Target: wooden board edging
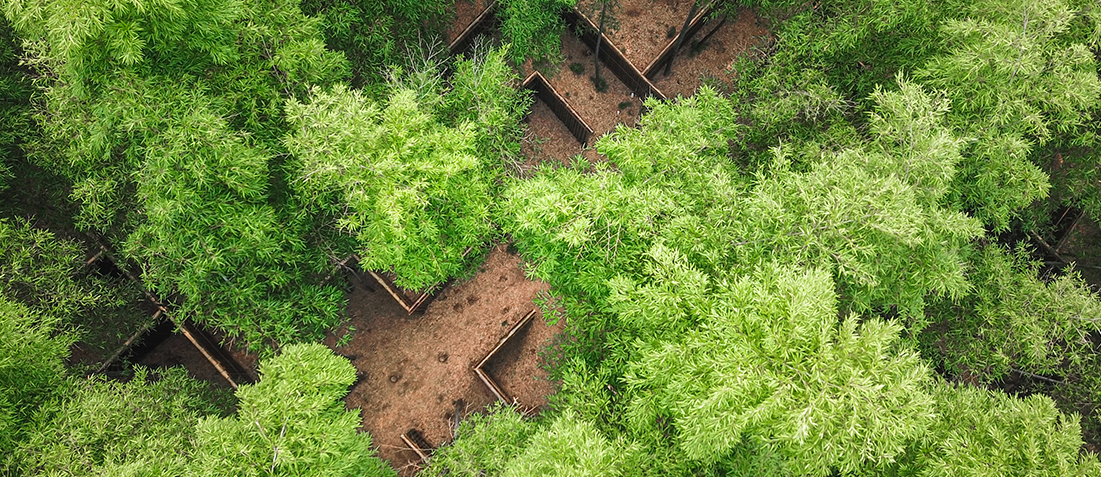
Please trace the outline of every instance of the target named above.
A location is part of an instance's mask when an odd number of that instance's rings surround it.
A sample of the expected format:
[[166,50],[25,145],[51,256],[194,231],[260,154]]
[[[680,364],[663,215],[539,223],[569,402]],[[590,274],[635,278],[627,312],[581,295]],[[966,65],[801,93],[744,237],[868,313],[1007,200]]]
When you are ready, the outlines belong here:
[[448,45],[449,51],[452,56],[456,56],[467,52],[472,45],[476,37],[485,32],[496,20],[495,12],[497,5],[496,1],[491,1],[481,13]]
[[[657,57],[653,60],[642,70],[642,74],[649,79],[653,80],[659,70],[669,61],[673,58],[672,51],[677,39],[678,35],[674,35],[673,39],[663,48]],[[690,42],[691,38],[695,36],[706,22],[704,20],[706,16],[711,13],[713,5],[708,5],[698,11],[696,16],[691,20],[686,35],[682,41],[681,49],[684,49],[686,42]]]
[[534,91],[537,97],[546,104],[584,148],[595,133],[593,129],[589,126],[575,109],[554,89],[540,72],[534,71],[522,83],[524,88]]
[[534,308],[528,313],[512,327],[473,369],[475,374],[489,389],[500,401],[510,405],[514,404],[515,398],[511,399],[494,379],[487,373],[482,368],[521,328],[531,322],[538,310]]
[[644,101],[648,97],[653,96],[663,100],[668,99],[648,78],[631,63],[607,36],[599,32],[599,27],[575,8],[566,11],[561,14],[567,25],[571,26],[586,46],[595,52],[598,35],[602,38],[600,58],[608,69],[629,88]]

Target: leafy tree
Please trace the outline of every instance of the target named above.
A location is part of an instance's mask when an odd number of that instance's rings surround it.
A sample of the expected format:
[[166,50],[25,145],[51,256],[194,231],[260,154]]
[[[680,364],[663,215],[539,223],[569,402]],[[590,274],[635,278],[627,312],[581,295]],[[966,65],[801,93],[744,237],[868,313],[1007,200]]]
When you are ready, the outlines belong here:
[[501,159],[517,152],[518,130],[514,127],[526,105],[521,95],[510,88],[515,76],[505,68],[503,49],[476,60],[460,61],[451,90],[443,95],[431,81],[397,83],[384,107],[377,105],[358,92],[336,87],[330,92],[315,90],[308,104],[289,101],[286,114],[297,131],[286,139],[287,147],[297,160],[298,176],[293,185],[304,202],[335,222],[338,229],[354,237],[362,268],[394,270],[399,286],[416,289],[435,285],[462,270],[465,250],[481,245],[495,229],[490,212],[496,183],[502,174]]
[[986,383],[1001,379],[1013,370],[1030,374],[1060,376],[1072,369],[1079,370],[1095,350],[1088,335],[1101,330],[1101,303],[1075,273],[1057,277],[1046,283],[1038,279],[1038,265],[1027,258],[1027,249],[1019,249],[1011,254],[1000,246],[990,245],[974,253],[973,269],[968,276],[974,291],[962,300],[940,303],[930,310],[937,322],[925,332],[926,354],[955,374],[967,373]]
[[375,456],[369,435],[357,431],[361,421],[358,410],[346,411],[342,399],[355,379],[355,367],[321,344],[295,344],[283,348],[280,354],[260,364],[261,379],[257,384],[240,386],[235,394],[239,400],[237,414],[226,418],[206,418],[197,425],[196,451],[187,469],[187,475],[315,475],[380,476],[396,475],[393,470]]
[[1101,81],[1088,46],[1067,35],[1074,13],[1067,3],[1021,0],[1012,2],[977,2],[965,8],[966,19],[946,21],[944,28],[949,47],[946,54],[931,59],[918,73],[918,78],[926,84],[946,91],[951,99],[954,113],[949,120],[953,127],[974,138],[955,189],[957,199],[995,231],[1006,230],[1011,213],[1046,195],[1049,185],[1046,175],[1028,160],[1031,149],[1050,140],[1055,132],[1066,133],[1083,126],[1082,115],[1101,101]]
[[141,367],[136,367],[134,377],[126,383],[107,380],[99,377],[69,379],[65,384],[70,389],[62,393],[63,399],[50,405],[48,410],[38,412],[34,431],[21,446],[22,466],[26,475],[181,475],[193,452],[196,433],[195,426],[203,416],[223,414],[227,395],[215,392],[207,384],[191,378],[183,367],[161,369],[154,374]]
[[328,270],[324,250],[305,246],[310,224],[286,198],[278,140],[284,129],[281,108],[284,98],[305,93],[307,84],[326,84],[345,76],[345,63],[341,55],[325,51],[316,20],[303,16],[294,1],[252,0],[244,2],[200,1],[183,9],[173,2],[134,3],[75,0],[68,2],[8,2],[4,13],[27,39],[36,70],[45,73],[45,103],[37,116],[45,137],[29,147],[35,160],[73,182],[71,198],[81,206],[76,225],[101,234],[145,268],[147,284],[163,298],[180,297],[180,317],[209,322],[234,335],[243,335],[252,347],[319,336],[339,322],[342,299],[337,289],[317,286],[313,275]]
[[32,91],[30,78],[19,65],[19,57],[22,52],[11,26],[6,20],[0,19],[0,124],[5,125],[0,131],[0,192],[11,185],[13,175],[11,168],[16,158],[23,155],[19,147],[28,135],[33,134],[30,101]]
[[[317,286],[315,277],[329,270],[326,261],[302,242],[302,229],[282,220],[271,205],[267,194],[269,154],[262,148],[251,146],[247,136],[233,132],[215,112],[202,107],[202,93],[177,90],[139,92],[149,95],[159,94],[154,101],[132,104],[142,129],[159,131],[142,141],[143,153],[135,195],[141,199],[140,222],[123,243],[126,253],[144,265],[143,282],[161,296],[182,296],[175,313],[180,317],[213,324],[233,336],[241,334],[254,350],[272,341],[282,343],[319,338],[341,321],[342,296],[337,288]],[[172,118],[165,122],[151,120],[160,117]]]
[[79,317],[98,305],[111,304],[112,300],[111,291],[99,283],[89,280],[79,280],[74,278],[84,265],[84,253],[76,242],[58,239],[50,232],[35,228],[29,223],[20,219],[10,220],[0,219],[0,292],[8,297],[43,313],[64,319],[70,323],[79,322]]
[[352,88],[361,88],[369,98],[383,98],[386,94],[386,74],[393,66],[406,65],[408,60],[405,56],[423,39],[432,37],[443,25],[452,2],[441,0],[417,1],[341,0],[303,0],[302,9],[307,15],[314,15],[322,19],[326,42],[332,50],[343,52],[350,62],[352,74],[351,84]]
[[18,463],[19,454],[16,450],[20,443],[34,428],[32,422],[38,409],[51,400],[60,389],[66,375],[65,363],[74,337],[61,332],[60,320],[55,317],[39,313],[0,294],[0,457],[0,467],[5,473],[14,471]]
[[463,419],[454,431],[455,437],[452,442],[437,449],[422,474],[429,476],[443,476],[448,475],[473,477],[483,475],[501,475],[509,468],[509,464],[523,451],[531,438],[539,429],[535,423],[526,419],[515,407],[494,403],[483,413],[473,413]]
[[612,443],[592,424],[567,411],[558,416],[548,427],[532,437],[524,451],[509,463],[501,476],[510,477],[534,475],[572,477],[597,475],[615,477],[623,474],[623,466],[625,455],[631,452],[622,441]]
[[[823,271],[796,272],[768,265],[752,276],[712,288],[672,252],[658,248],[652,252],[655,261],[651,284],[637,284],[621,278],[611,302],[623,319],[644,336],[634,342],[640,357],[629,364],[626,380],[632,398],[627,406],[627,420],[634,429],[661,432],[661,422],[668,422],[685,457],[710,463],[727,457],[737,462],[759,460],[762,447],[786,474],[829,475],[835,469],[847,474],[865,466],[889,463],[902,454],[910,441],[922,435],[933,415],[931,398],[924,392],[930,373],[913,350],[895,350],[900,326],[872,319],[862,321],[851,315],[839,325],[832,280]],[[680,334],[670,328],[686,327]]]
[[956,387],[942,383],[934,388],[937,419],[926,436],[909,456],[900,460],[897,473],[901,475],[957,475],[980,476],[1015,475],[1044,476],[1085,476],[1101,474],[1101,465],[1094,454],[1080,453],[1081,441],[1078,416],[1061,414],[1050,399],[1041,395],[1018,398],[998,392],[966,387]]
[[527,57],[537,61],[549,60],[554,61],[560,57],[560,37],[565,27],[560,15],[563,10],[572,8],[577,4],[577,0],[499,0],[500,6],[497,14],[501,21],[501,30],[504,40],[512,45],[512,60],[521,64]]

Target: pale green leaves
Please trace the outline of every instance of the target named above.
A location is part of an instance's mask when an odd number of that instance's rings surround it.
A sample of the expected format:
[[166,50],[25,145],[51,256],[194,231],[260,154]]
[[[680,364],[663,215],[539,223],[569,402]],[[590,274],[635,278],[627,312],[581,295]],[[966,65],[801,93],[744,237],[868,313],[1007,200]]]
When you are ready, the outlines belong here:
[[366,269],[391,269],[397,273],[399,285],[416,289],[437,284],[458,271],[465,248],[476,245],[491,232],[489,182],[494,174],[475,154],[475,125],[466,122],[447,128],[417,104],[412,90],[395,90],[384,108],[378,107],[357,92],[338,87],[331,92],[315,91],[309,105],[292,101],[287,104],[288,119],[297,131],[285,139],[287,147],[301,163],[294,187],[304,199],[336,217],[339,228],[355,237],[359,245],[360,264]]
[[1060,414],[1049,397],[1037,394],[1022,399],[999,392],[966,387],[955,387],[945,384],[936,387],[936,412],[939,418],[912,457],[901,467],[916,475],[990,477],[1013,475],[1064,477],[1071,476],[1095,476],[1101,474],[1101,468],[1094,454],[1079,454],[1082,444],[1078,416]]
[[337,356],[320,343],[286,346],[279,355],[263,363],[261,367],[262,380],[257,384],[243,386],[236,391],[239,402],[237,415],[225,419],[207,418],[197,425],[197,452],[188,469],[188,475],[203,476],[237,475],[242,476],[274,475],[379,476],[395,475],[393,471],[374,455],[369,435],[357,431],[360,421],[358,411],[346,411],[341,399],[355,378],[355,370],[347,360]]
[[582,477],[597,476],[616,477],[622,475],[621,465],[626,454],[632,451],[621,441],[611,442],[590,423],[567,411],[558,416],[545,430],[532,436],[524,452],[509,463],[502,476],[507,477],[545,476],[550,477]]
[[[740,460],[743,442],[757,442],[771,448],[778,465],[797,475],[828,475],[834,468],[848,473],[865,466],[890,462],[903,452],[910,441],[921,435],[932,417],[931,399],[923,390],[929,383],[929,372],[911,350],[895,350],[899,326],[874,320],[858,324],[856,317],[847,318],[838,329],[832,281],[823,272],[795,272],[768,265],[757,273],[710,293],[711,304],[699,328],[645,351],[639,360],[630,364],[627,378],[633,397],[627,411],[633,426],[645,430],[663,416],[673,420],[679,446],[688,458],[712,463],[731,453]],[[667,306],[687,306],[690,298]]]
[[1085,125],[1086,111],[1096,106],[1101,98],[1101,80],[1097,76],[1093,56],[1086,45],[1075,43],[1067,35],[1076,14],[1062,1],[1017,0],[1013,1],[984,1],[971,5],[968,19],[948,21],[943,29],[949,38],[949,52],[930,61],[916,74],[925,84],[944,90],[952,102],[951,126],[976,139],[969,151],[958,193],[960,201],[997,232],[1005,230],[1014,211],[1047,194],[1047,177],[1026,158],[1033,144],[1043,145],[1057,133],[1065,134]]

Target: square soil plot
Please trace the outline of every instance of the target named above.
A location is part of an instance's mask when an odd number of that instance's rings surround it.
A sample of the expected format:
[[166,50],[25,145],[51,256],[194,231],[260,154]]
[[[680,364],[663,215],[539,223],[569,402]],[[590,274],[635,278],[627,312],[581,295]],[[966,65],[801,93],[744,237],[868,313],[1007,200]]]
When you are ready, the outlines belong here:
[[[619,7],[608,18],[614,18],[619,24],[617,29],[606,28],[605,33],[623,53],[626,58],[637,68],[642,71],[655,60],[664,49],[675,40],[691,7],[692,0],[620,0]],[[599,26],[600,6],[596,0],[579,0],[577,10]]]
[[568,164],[571,158],[582,152],[582,146],[555,114],[543,101],[537,99],[532,104],[531,111],[526,119],[528,129],[522,142],[522,154],[529,159],[524,165],[525,169],[532,168],[542,161],[558,161],[564,164]]
[[693,37],[685,42],[674,59],[670,76],[666,76],[660,70],[651,75],[653,83],[670,98],[693,95],[704,82],[704,78],[713,78],[726,85],[730,84],[728,71],[737,58],[765,40],[769,36],[769,32],[754,11],[742,8],[738,10],[737,18],[728,18],[725,22],[719,17],[705,23]]
[[[561,35],[563,63],[556,65],[557,71],[542,71],[551,87],[556,90],[594,131],[592,142],[605,133],[614,129],[617,124],[622,123],[632,126],[637,123],[641,106],[641,99],[625,85],[602,63],[601,74],[607,85],[605,92],[598,92],[590,78],[594,73],[593,52],[572,33],[568,31]],[[533,70],[530,60],[523,66],[522,75],[526,78]],[[580,73],[573,72],[570,67],[580,69]]]
[[[387,293],[367,278],[348,294],[350,325],[356,328],[347,346],[335,347],[338,334],[328,337],[325,342],[339,354],[349,358],[357,369],[358,379],[345,399],[348,408],[360,408],[363,419],[362,429],[370,432],[379,448],[380,456],[405,475],[412,475],[421,459],[400,438],[411,429],[417,430],[427,444],[434,447],[450,441],[456,408],[461,416],[483,409],[497,398],[477,379],[473,369],[515,322],[534,307],[533,299],[548,288],[547,284],[526,280],[519,257],[507,253],[505,245],[495,246],[473,278],[445,286],[422,314],[409,316]],[[543,396],[553,393],[555,386],[540,374],[542,388],[530,392]],[[532,328],[552,328],[539,321]]]
[[545,372],[539,368],[542,361],[540,354],[545,349],[553,345],[552,341],[555,337],[558,330],[554,327],[546,326],[541,314],[535,313],[533,317],[519,328],[495,353],[481,368],[499,388],[508,404],[517,403],[523,412],[533,413],[542,409],[547,403]]

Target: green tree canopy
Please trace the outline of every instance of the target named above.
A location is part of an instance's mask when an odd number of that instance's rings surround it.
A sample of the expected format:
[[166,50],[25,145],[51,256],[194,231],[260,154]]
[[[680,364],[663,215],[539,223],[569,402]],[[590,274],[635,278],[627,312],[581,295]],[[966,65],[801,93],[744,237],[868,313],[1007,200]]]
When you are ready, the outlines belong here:
[[503,63],[508,50],[496,50],[476,59],[460,61],[446,93],[434,77],[439,72],[423,71],[397,82],[384,106],[375,103],[360,93],[336,86],[332,91],[316,90],[306,104],[292,100],[287,103],[287,116],[296,131],[285,139],[299,172],[292,187],[314,212],[334,219],[337,229],[354,237],[362,268],[395,271],[398,285],[413,289],[436,285],[463,269],[465,250],[482,245],[495,229],[490,210],[503,170],[503,161],[518,152],[519,132],[515,125],[527,107],[526,97],[511,88],[517,78]]
[[280,354],[261,363],[261,379],[257,384],[241,386],[237,391],[238,410],[236,415],[224,418],[206,418],[197,425],[196,451],[187,470],[187,475],[216,476],[295,475],[392,476],[396,472],[375,456],[370,436],[357,430],[361,423],[358,410],[346,411],[342,399],[355,379],[355,368],[345,359],[335,355],[321,344],[297,344],[284,347]]

